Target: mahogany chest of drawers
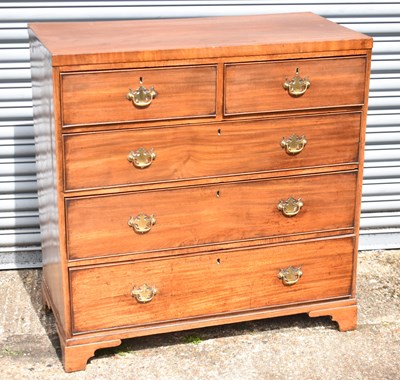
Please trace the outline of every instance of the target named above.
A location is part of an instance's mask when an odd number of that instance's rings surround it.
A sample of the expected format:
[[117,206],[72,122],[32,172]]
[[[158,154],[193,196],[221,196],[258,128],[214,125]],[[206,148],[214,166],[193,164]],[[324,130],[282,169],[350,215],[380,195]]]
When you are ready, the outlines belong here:
[[53,310],[61,343],[65,371],[83,370],[96,349],[120,345],[121,339],[206,326],[306,312],[312,317],[330,315],[343,331],[356,328],[355,283],[365,128],[372,39],[309,13],[172,20],[32,24],[30,30],[38,178],[43,257],[43,301]]

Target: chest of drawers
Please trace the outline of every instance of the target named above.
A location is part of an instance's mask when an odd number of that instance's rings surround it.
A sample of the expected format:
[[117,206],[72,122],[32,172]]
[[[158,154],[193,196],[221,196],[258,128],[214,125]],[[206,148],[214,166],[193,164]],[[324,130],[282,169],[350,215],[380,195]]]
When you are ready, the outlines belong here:
[[96,349],[120,345],[121,339],[186,329],[307,312],[311,317],[330,315],[343,331],[356,328],[355,283],[366,113],[372,39],[309,13],[172,20],[31,24],[30,31],[40,214],[43,257],[43,300],[54,311],[66,371],[82,370]]

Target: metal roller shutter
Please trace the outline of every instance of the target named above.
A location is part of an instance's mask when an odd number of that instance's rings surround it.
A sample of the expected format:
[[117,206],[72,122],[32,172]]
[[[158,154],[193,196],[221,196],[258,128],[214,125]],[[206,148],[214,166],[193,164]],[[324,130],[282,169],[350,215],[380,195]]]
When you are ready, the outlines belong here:
[[38,219],[33,132],[29,53],[26,26],[30,21],[56,21],[101,20],[178,17],[190,17],[311,11],[351,28],[372,35],[375,40],[373,59],[367,137],[365,176],[364,180],[360,248],[392,248],[400,246],[400,41],[400,1],[326,1],[241,1],[229,0],[211,1],[190,1],[8,1],[0,3],[0,268],[12,268],[40,266],[40,237]]

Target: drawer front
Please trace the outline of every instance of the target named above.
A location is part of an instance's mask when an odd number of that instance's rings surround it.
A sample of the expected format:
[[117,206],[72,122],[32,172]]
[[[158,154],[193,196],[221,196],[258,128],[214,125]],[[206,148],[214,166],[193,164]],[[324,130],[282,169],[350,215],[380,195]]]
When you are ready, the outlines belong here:
[[[72,295],[73,329],[74,333],[110,328],[154,323],[227,312],[233,312],[294,303],[349,296],[351,290],[353,246],[353,238],[341,238],[332,240],[316,241],[248,250],[225,251],[204,255],[94,267],[87,269],[74,269],[70,272]],[[295,270],[292,278],[279,279],[279,272],[291,266],[295,269],[301,268],[302,276],[298,278],[299,272]],[[293,285],[284,285],[284,280],[294,282],[298,279]]]
[[[258,181],[254,181],[168,190],[131,193],[125,194],[71,199],[66,201],[67,239],[69,258],[74,259],[104,256],[165,249],[172,249],[265,237],[341,228],[348,228],[353,226],[356,179],[356,173],[317,175]],[[290,196],[297,201],[300,197],[303,205],[297,215],[290,217],[283,214],[295,212],[302,204],[290,204]],[[281,200],[289,203],[285,205],[278,206]]]
[[[216,111],[216,66],[208,66],[131,70],[125,70],[71,74],[62,74],[62,99],[63,125],[90,124],[152,120],[214,116]],[[141,101],[145,102],[152,101],[146,106],[134,106],[134,100],[128,100],[127,95],[131,88],[134,93],[140,86],[140,78],[142,78],[142,86],[149,91],[152,86],[157,93],[151,101],[151,94],[137,95],[137,102]]]
[[[336,115],[286,118],[270,120],[201,125],[180,127],[99,133],[73,134],[64,136],[65,166],[65,189],[70,190],[178,180],[243,173],[247,173],[357,162],[360,119],[360,113]],[[300,145],[302,136],[307,141],[303,148],[299,146],[300,153],[296,153],[296,139]],[[295,134],[294,141],[289,140]],[[284,137],[287,144],[282,143]]]
[[[309,109],[353,105],[360,105],[364,103],[364,92],[366,65],[366,58],[362,57],[350,58],[316,59],[243,64],[226,64],[225,69],[225,115],[269,112],[287,110]],[[289,94],[289,89],[285,89],[284,85],[286,81],[290,82],[295,76],[297,69],[300,79],[308,78],[310,86],[305,90],[305,82],[290,87],[293,94],[305,92],[301,95],[296,96]]]

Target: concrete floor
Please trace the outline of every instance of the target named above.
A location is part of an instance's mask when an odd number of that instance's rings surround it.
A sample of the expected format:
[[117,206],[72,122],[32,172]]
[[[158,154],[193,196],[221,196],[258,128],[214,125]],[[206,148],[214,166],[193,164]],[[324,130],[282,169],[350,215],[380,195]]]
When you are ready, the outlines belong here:
[[276,318],[258,321],[127,340],[118,348],[98,350],[96,355],[89,363],[86,371],[68,374],[64,373],[60,360],[60,351],[52,314],[46,314],[40,305],[40,270],[0,271],[0,379],[128,379],[133,380],[172,379],[209,380],[292,379],[297,380],[328,379],[351,379],[391,380],[400,379],[400,251],[361,252],[359,259],[358,276],[359,325],[356,331],[340,333],[329,317],[309,318],[304,315]]

